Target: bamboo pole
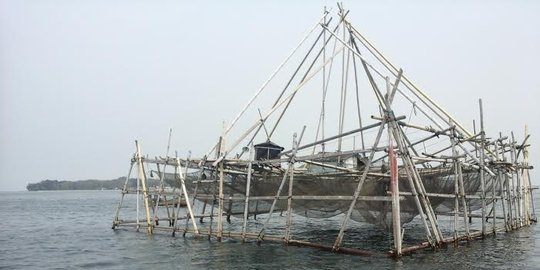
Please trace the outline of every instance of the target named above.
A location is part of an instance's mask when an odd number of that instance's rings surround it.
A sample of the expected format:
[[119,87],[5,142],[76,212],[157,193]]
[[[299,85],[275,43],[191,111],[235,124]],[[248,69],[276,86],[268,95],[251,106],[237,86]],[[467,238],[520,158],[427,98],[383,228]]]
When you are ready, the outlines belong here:
[[459,183],[460,189],[460,195],[462,203],[463,213],[463,221],[465,229],[465,235],[468,240],[470,236],[470,233],[468,219],[468,211],[466,199],[463,177],[462,167],[460,162],[459,162],[455,165],[457,165],[458,175],[457,175]]
[[414,166],[414,163],[409,158],[405,161],[408,162],[411,169],[414,182],[416,185],[419,192],[420,201],[422,202],[429,220],[432,229],[436,238],[437,244],[441,244],[443,236],[438,224],[436,216],[432,208],[432,206],[420,176],[418,172]]
[[[192,224],[197,236],[199,234],[196,222],[194,216],[191,203],[190,202],[189,195],[185,184],[185,180],[187,176],[188,169],[187,165],[185,168],[185,172],[184,173],[180,172],[180,178],[182,191],[184,195],[186,201],[186,205],[188,209],[188,213],[192,221]],[[186,160],[187,162],[189,159],[191,154],[188,154],[188,156]],[[180,162],[178,159],[178,165],[180,168]],[[186,227],[185,231],[187,231],[187,221],[186,223]]]
[[244,212],[242,230],[242,234],[241,239],[243,243],[245,241],[247,222],[248,217],[249,213],[249,209],[250,191],[251,187],[252,169],[252,164],[254,152],[253,150],[253,146],[251,143],[249,151],[249,157],[248,172],[247,177],[246,188],[244,206]]
[[[293,152],[292,153],[288,163],[288,166],[283,176],[282,180],[278,189],[275,197],[269,210],[268,215],[264,223],[262,228],[259,233],[258,240],[259,243],[264,239],[265,231],[273,214],[276,205],[280,195],[283,188],[289,172],[294,169],[293,167],[295,162],[296,162],[294,158],[295,158],[297,150],[298,149],[294,147],[298,145],[302,139],[306,126],[304,126],[302,130],[298,140],[298,144],[293,143]],[[296,133],[292,136],[296,138]],[[295,139],[293,139],[294,143]]]
[[399,188],[398,169],[397,158],[394,152],[393,139],[392,132],[389,128],[388,134],[390,143],[389,146],[389,157],[391,176],[390,182],[392,197],[392,225],[393,229],[394,249],[394,255],[397,257],[401,256],[402,239],[401,232],[400,206],[399,199]]
[[143,159],[138,141],[135,141],[137,150],[136,159],[137,161],[139,177],[138,177],[140,182],[141,182],[143,194],[144,205],[146,216],[147,226],[148,224],[147,230],[148,234],[153,234],[153,230],[154,226],[152,219],[151,220],[150,207],[148,197],[148,189],[146,183],[146,176],[144,170],[143,163]]
[[509,230],[513,230],[514,228],[514,224],[513,222],[514,216],[512,204],[512,198],[510,182],[510,177],[506,174],[504,174],[504,180],[506,192],[507,205],[508,211],[508,218]]
[[[236,123],[245,112],[257,98],[262,92],[266,87],[279,72],[283,67],[290,59],[313,32],[319,25],[322,20],[326,21],[326,17],[328,12],[325,11],[323,15],[304,36],[299,43],[286,58],[270,76],[257,91],[256,93],[248,102],[238,114],[227,128],[224,135],[227,135]],[[215,146],[205,155],[207,156],[211,154],[215,150]]]
[[[178,200],[174,214],[175,212],[174,216],[173,229],[172,236],[175,237],[176,232],[178,229],[178,222],[180,211],[180,206],[182,198],[182,196],[185,196],[184,191],[181,187],[178,196],[177,195]],[[175,167],[175,179],[177,180],[181,180],[181,168],[180,168],[178,160],[179,160],[177,154],[176,156],[177,160],[177,164]]]
[[112,230],[113,229],[115,229],[119,223],[119,217],[121,206],[122,208],[124,198],[127,191],[127,188],[130,177],[133,167],[134,164],[133,159],[130,164],[130,169],[129,167],[128,173],[126,177],[126,182],[125,180],[124,185],[122,191],[122,195],[116,210],[115,212],[115,216],[113,220]]
[[358,198],[360,195],[361,190],[367,175],[375,154],[375,150],[378,146],[386,121],[384,118],[380,126],[374,143],[371,151],[370,156],[365,166],[364,171],[354,193],[353,198],[344,219],[343,220],[340,229],[333,246],[333,250],[339,250],[341,246],[345,230],[348,224],[351,215]]
[[[473,135],[457,121],[447,112],[431,98],[421,90],[405,76],[403,76],[403,82],[406,87],[418,98],[436,115],[443,121],[447,124],[451,124],[445,120],[448,119],[452,119],[455,124],[459,129],[458,130],[459,133],[466,136],[470,136]],[[380,63],[384,65],[387,70],[391,72],[396,77],[398,73],[398,69],[378,50],[355,28],[351,24],[351,28],[359,39],[362,44],[367,48]],[[492,176],[492,172],[488,169],[484,167]],[[379,73],[382,76],[380,72],[372,67],[372,69]],[[437,121],[433,123],[440,127]],[[460,145],[461,149],[465,151],[465,148]],[[402,94],[404,94],[402,91],[398,91]],[[491,160],[492,158],[490,155],[489,157]]]
[[523,144],[523,164],[526,168],[522,170],[524,180],[526,185],[525,187],[525,191],[527,195],[526,200],[527,204],[525,208],[527,210],[526,217],[529,225],[532,221],[536,221],[534,200],[533,198],[531,180],[529,174],[529,147],[527,143],[529,136],[528,127],[526,124],[525,129],[525,137],[526,139]]
[[511,132],[512,141],[511,146],[511,159],[513,164],[516,168],[514,172],[513,171],[513,175],[515,175],[515,184],[513,181],[514,187],[514,197],[516,208],[517,218],[516,222],[516,226],[518,227],[522,227],[523,225],[523,217],[522,207],[521,184],[521,179],[520,175],[519,170],[517,167],[518,163],[516,149],[516,143],[515,139],[514,134],[515,133]]
[[[136,182],[137,182],[136,186],[137,188],[136,195],[136,210],[137,228],[137,232],[139,231],[140,225],[139,216],[140,218],[140,173],[139,171],[137,177]],[[135,159],[137,163],[137,167],[138,165],[139,167],[138,149],[135,155]]]
[[[343,133],[345,117],[345,113],[347,96],[347,87],[349,67],[350,55],[351,51],[347,49],[347,58],[345,55],[345,49],[342,53],[342,64],[341,85],[340,104],[339,108],[340,108],[338,123],[338,134],[340,135]],[[338,139],[337,151],[340,152],[342,147],[342,142],[343,136]],[[345,24],[342,24],[343,28],[343,39],[347,38],[346,37],[347,29]],[[340,10],[340,15],[342,16],[342,20],[344,19],[343,15],[343,10]],[[338,156],[338,163],[340,159]]]
[[[399,185],[398,170],[397,157],[394,151],[394,133],[398,134],[396,122],[395,120],[390,120],[388,127],[388,140],[389,142],[388,151],[390,167],[390,190],[392,198],[392,217],[393,237],[394,245],[393,254],[397,257],[401,256],[402,243],[401,224],[400,214],[401,216],[399,197]],[[394,115],[391,109],[391,105],[394,91],[390,83],[390,80],[387,76],[386,81],[387,94],[386,92],[386,111],[389,117]],[[397,84],[394,85],[397,89]],[[399,83],[399,76],[398,81]]]
[[[454,202],[454,224],[453,222],[454,230],[454,238],[456,242],[459,236],[458,231],[459,208],[459,182],[458,178],[459,172],[458,167],[459,161],[457,157],[458,155],[456,148],[456,140],[454,136],[451,136],[452,154],[454,158],[453,162],[454,170],[454,191],[455,195]],[[453,134],[451,135],[455,135],[454,131]]]
[[485,139],[486,141],[485,135],[484,124],[482,99],[479,99],[480,121],[480,129],[481,137],[479,153],[479,159],[480,163],[479,164],[480,168],[479,170],[481,186],[481,200],[482,206],[481,210],[482,216],[482,234],[484,235],[486,232],[486,217],[485,184],[484,167],[484,161]]
[[[496,211],[497,213],[496,200],[496,196],[495,192],[496,188],[496,182],[497,176],[490,178],[491,184],[491,191],[492,197],[491,195],[492,203],[491,201],[492,207],[492,231],[495,236],[496,232],[496,228],[497,226],[496,222],[497,216]],[[496,156],[495,159],[496,161]]]
[[[345,47],[342,47],[339,49],[320,66],[316,69],[300,83],[295,87],[289,95],[281,100],[278,104],[265,114],[264,119],[266,119],[276,111],[280,107],[287,102],[293,99],[296,93],[320,71],[324,66],[328,64],[328,62],[332,61],[336,55],[340,53]],[[260,120],[257,120],[227,149],[227,151],[222,152],[224,153],[223,158],[228,153],[230,153],[233,149],[237,147],[240,142],[244,140],[246,136],[247,136],[256,128],[260,126],[261,122]]]
[[[508,231],[508,222],[506,212],[505,200],[506,200],[503,184],[503,175],[502,170],[501,168],[497,168],[497,177],[499,188],[499,195],[501,198],[501,206],[503,215],[504,225],[505,231]],[[500,154],[499,149],[498,149],[500,144],[502,144],[502,140],[499,139],[495,141],[495,146],[496,160],[501,160],[503,159],[499,156]]]
[[[473,136],[452,117],[422,91],[409,81],[407,77],[403,76],[404,83],[406,87],[430,109],[434,113],[449,126],[451,124],[445,120],[448,119],[452,119],[456,125],[460,128],[459,133],[468,136]],[[399,72],[397,68],[391,63],[375,48],[353,27],[350,28],[360,37],[361,42],[394,76],[398,76]],[[424,111],[409,97],[402,91],[397,90],[412,103],[420,109],[422,113],[438,127],[442,129],[441,124]],[[476,161],[478,161],[475,156],[470,153],[465,147],[459,144],[459,147],[468,155]],[[382,73],[371,65],[368,66],[375,71],[380,77],[385,77]],[[494,176],[494,173],[488,168],[484,166],[484,168],[490,175]],[[347,47],[348,47],[345,42],[336,36],[334,37]],[[360,54],[353,51],[359,58],[364,59]],[[379,97],[378,96],[379,102],[381,102]],[[369,47],[365,44],[369,44]],[[365,60],[362,62],[365,63]]]
[[[315,56],[310,65],[307,69],[300,81],[300,85],[304,83],[304,81],[309,80],[308,75],[311,70],[319,58],[327,44],[331,40],[330,36],[325,42],[323,46],[316,56]],[[296,91],[292,93],[292,97],[288,101],[280,115],[279,115],[273,128],[269,135],[270,138],[275,131],[282,118],[287,110],[292,100],[296,94]],[[296,73],[307,58],[313,48],[318,40],[319,36],[305,57],[296,71],[293,75],[293,77],[297,74]],[[272,108],[277,105],[279,100],[291,82],[293,78],[292,77],[285,87],[278,99],[274,104]],[[339,30],[339,26],[342,24],[345,14],[342,17],[339,23],[335,27],[334,31]],[[329,60],[331,60],[330,69],[333,63],[333,59],[341,50],[333,55]],[[327,26],[322,25],[323,28]],[[323,66],[323,67],[327,64],[324,64]],[[335,46],[334,51],[335,53]],[[324,33],[324,28],[323,31]],[[322,62],[325,63],[327,62]]]
[[[208,240],[210,240],[213,233],[214,218],[214,214],[215,206],[218,196],[216,196],[216,185],[220,186],[219,185],[219,180],[217,181],[213,181],[212,190],[212,204],[210,210],[210,223],[208,231]],[[221,151],[223,150],[222,141],[222,137],[220,137],[216,146],[217,150],[215,154],[215,159],[218,160],[222,154]],[[216,180],[219,170],[220,172],[219,167],[218,168],[213,170],[212,173],[212,178]]]
[[[224,200],[224,176],[224,164],[225,160],[223,160],[218,164],[219,170],[219,180],[218,211],[218,217],[217,240],[220,241],[222,240],[223,226],[223,222]],[[224,139],[222,136],[220,140],[220,145],[221,149],[223,149],[224,143]]]
[[[287,212],[286,225],[285,240],[284,238],[285,243],[288,243],[290,239],[292,226],[292,199],[293,195],[294,175],[294,167],[293,167],[289,174],[290,174],[289,180],[287,204]],[[293,148],[297,148],[298,146],[298,142],[296,139],[296,133],[293,139]],[[304,128],[305,130],[305,125]]]
[[[257,203],[261,200],[268,200],[267,196],[250,196],[249,191],[251,183],[253,161],[250,152],[250,160],[248,164],[234,160],[227,160],[222,136],[216,152],[219,151],[214,163],[213,174],[219,173],[219,180],[207,180],[214,183],[212,195],[214,199],[210,217],[213,221],[216,192],[215,187],[219,183],[219,205],[217,237],[219,242],[224,235],[232,237],[241,236],[243,242],[245,238],[255,238],[262,241],[261,232],[266,239],[276,241],[283,240],[282,236],[264,235],[264,231],[270,219],[277,201],[287,199],[287,218],[285,242],[307,246],[318,247],[322,249],[361,255],[362,251],[341,247],[345,229],[347,228],[351,213],[357,202],[368,197],[374,201],[381,198],[365,196],[360,196],[366,176],[371,175],[368,171],[374,162],[374,154],[381,154],[378,146],[385,125],[388,129],[389,143],[388,150],[391,166],[391,175],[381,174],[381,180],[390,177],[390,196],[384,196],[392,202],[392,214],[394,245],[394,249],[391,253],[394,257],[412,250],[433,246],[431,231],[433,232],[437,244],[445,243],[450,240],[444,237],[439,227],[436,214],[428,197],[449,198],[454,198],[454,234],[451,240],[457,242],[462,240],[486,235],[490,233],[495,234],[498,228],[495,220],[499,218],[496,213],[496,199],[501,199],[505,228],[508,229],[507,223],[513,228],[520,227],[527,223],[529,219],[528,195],[531,191],[530,184],[528,161],[519,162],[519,155],[515,140],[506,146],[502,142],[494,142],[496,157],[486,156],[492,153],[492,149],[485,136],[483,117],[482,100],[479,99],[481,127],[481,138],[478,142],[481,148],[475,147],[475,151],[479,151],[479,157],[472,156],[472,161],[477,161],[481,183],[481,195],[465,194],[465,186],[463,182],[463,166],[468,170],[476,165],[467,164],[470,160],[459,155],[456,147],[461,147],[467,156],[472,154],[461,144],[466,141],[474,145],[478,141],[470,139],[476,136],[471,135],[464,140],[457,142],[459,138],[456,133],[462,134],[463,130],[457,130],[452,126],[451,140],[452,156],[435,157],[433,153],[426,158],[419,157],[401,126],[397,124],[396,119],[391,108],[392,96],[397,92],[398,78],[391,93],[387,94],[383,103],[380,99],[380,110],[384,112],[384,116],[376,126],[380,126],[374,147],[370,149],[370,156],[355,191],[353,196],[293,196],[294,173],[301,174],[303,172],[294,171],[294,162],[300,161],[295,157],[300,145],[294,138],[292,154],[289,158],[289,166],[290,170],[285,172],[276,196],[272,197],[274,201],[263,228],[259,234],[246,232],[247,220],[249,213],[249,202],[255,199]],[[333,246],[328,246],[315,243],[291,240],[290,235],[292,225],[291,218],[293,200],[314,200],[321,202],[328,200],[352,200]],[[429,243],[423,243],[416,246],[403,249],[401,245],[402,238],[399,218],[400,208],[399,204],[403,194],[399,190],[397,159],[394,149],[394,142],[399,150],[397,155],[401,157],[406,174],[410,184],[411,193],[414,197],[426,229]],[[233,200],[244,200],[244,221],[241,232],[223,231],[224,204],[225,200],[223,190],[225,173],[231,173],[235,176],[246,175],[247,181],[245,197],[232,195],[226,199],[232,206]],[[454,194],[447,194],[427,193],[422,180],[421,168],[416,168],[432,162],[454,162]],[[136,142],[137,146],[136,160],[139,167],[139,177],[137,181],[137,195],[142,191],[147,214],[146,226],[150,233],[154,229],[171,229],[157,227],[149,221],[148,201],[150,194],[144,169],[145,159],[141,156],[139,146]],[[476,200],[480,197],[482,204],[482,232],[470,232],[466,221],[468,216],[466,199]],[[458,225],[460,197],[463,209],[464,224],[466,232],[464,236],[459,236]],[[182,182],[182,190],[178,199],[183,195],[189,201],[189,196],[185,184],[189,160],[186,160],[186,175],[180,174]],[[428,98],[424,96],[426,107],[443,115],[447,114]],[[486,201],[490,186],[491,189],[492,212],[486,216]],[[206,232],[212,236],[212,222],[207,230],[199,230],[194,223],[193,230],[186,226],[185,232]],[[339,135],[333,139],[340,141],[344,136],[342,132],[343,123],[342,108],[340,112]],[[280,193],[288,176],[289,189],[288,196],[282,196]],[[485,224],[492,213],[492,232],[486,232]],[[345,106],[343,89],[347,82],[346,73],[342,79],[342,98],[340,105]],[[492,174],[493,167],[497,170],[497,178],[486,179],[485,172]],[[337,175],[349,177],[361,171],[348,171]],[[145,226],[145,224],[139,224],[139,196],[137,196],[137,226]],[[154,222],[158,216],[159,196],[154,211]],[[501,154],[505,162],[499,162],[498,149],[499,143],[501,147]],[[186,222],[190,219],[194,222],[195,216],[190,209]],[[290,103],[297,90],[283,100]],[[419,91],[411,82],[405,79],[407,88],[414,88]],[[342,67],[345,72],[345,53],[343,53]],[[442,120],[453,125],[453,118]],[[275,159],[271,161],[274,165],[284,159]],[[512,169],[511,173],[502,173],[502,169]],[[375,94],[378,98],[382,97],[377,88]],[[495,194],[497,183],[499,187],[499,195]],[[116,215],[115,220],[119,219],[119,205]],[[264,124],[266,118],[262,118],[259,127]],[[349,47],[353,47],[353,36],[351,38]],[[162,188],[157,194],[165,196]],[[177,221],[179,208],[177,206],[177,214],[173,217]],[[505,211],[505,204],[509,210],[508,217]],[[327,141],[323,135],[322,146]],[[510,162],[506,162],[506,155],[509,155]],[[247,173],[243,172],[246,164],[248,168]],[[360,124],[360,133],[363,133],[362,124]],[[173,236],[176,229],[176,221],[173,229]],[[307,159],[306,163],[316,163]],[[488,158],[495,161],[487,163]],[[178,167],[182,167],[178,158]],[[121,204],[125,194],[123,190]],[[229,215],[233,208],[229,206]],[[524,151],[524,158],[529,155]],[[201,166],[208,166],[204,161]],[[364,58],[360,58],[365,66]],[[306,127],[303,128],[301,138]],[[503,184],[503,175],[506,180]],[[325,69],[325,63],[321,68]],[[387,86],[390,85],[387,78]],[[142,189],[138,185],[143,184]],[[327,63],[326,58],[322,61]],[[328,86],[323,84],[323,88]],[[158,163],[158,173],[160,168]],[[204,194],[201,198],[206,198]],[[326,35],[326,31],[322,32]],[[437,153],[445,151],[441,150]]]

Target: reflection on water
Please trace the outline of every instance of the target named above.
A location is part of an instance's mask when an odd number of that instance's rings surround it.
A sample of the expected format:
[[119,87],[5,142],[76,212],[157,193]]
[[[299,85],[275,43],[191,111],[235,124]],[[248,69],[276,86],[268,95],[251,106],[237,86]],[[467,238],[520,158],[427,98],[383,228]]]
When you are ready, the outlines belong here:
[[[0,229],[0,268],[13,269],[46,268],[83,268],[116,269],[151,267],[193,269],[276,269],[280,268],[303,269],[347,269],[353,268],[386,269],[427,269],[431,268],[446,269],[490,269],[539,268],[540,260],[537,256],[540,243],[540,224],[507,233],[503,233],[459,247],[451,247],[435,252],[428,250],[405,256],[398,261],[382,257],[361,257],[325,252],[310,248],[284,246],[278,243],[264,243],[260,246],[253,243],[241,244],[236,240],[227,240],[223,242],[208,241],[206,237],[192,238],[172,237],[168,234],[149,236],[129,230],[110,230],[112,217],[120,195],[118,191],[63,191],[59,192],[0,192]],[[293,233],[300,238],[332,242],[339,226],[339,220],[314,221],[298,218],[294,221],[296,228]],[[383,250],[387,249],[390,239],[387,233],[373,227],[356,224],[345,240],[351,244],[363,243],[369,246],[378,245]],[[405,235],[405,240],[416,237],[414,229]],[[535,192],[536,198],[540,198],[540,194]],[[538,200],[536,210],[540,209]]]

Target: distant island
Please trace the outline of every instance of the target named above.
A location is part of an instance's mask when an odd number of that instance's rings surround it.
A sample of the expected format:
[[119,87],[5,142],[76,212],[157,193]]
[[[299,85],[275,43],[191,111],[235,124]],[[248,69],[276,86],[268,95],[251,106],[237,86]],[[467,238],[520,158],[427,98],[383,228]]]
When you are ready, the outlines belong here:
[[[111,180],[81,180],[77,181],[55,180],[43,180],[37,183],[31,183],[26,186],[26,190],[31,191],[60,190],[108,190],[123,189],[124,185],[125,185],[126,177],[121,177]],[[155,180],[149,179],[149,186],[155,186],[159,185],[159,181]],[[128,183],[128,187],[136,187],[136,179],[131,179]]]

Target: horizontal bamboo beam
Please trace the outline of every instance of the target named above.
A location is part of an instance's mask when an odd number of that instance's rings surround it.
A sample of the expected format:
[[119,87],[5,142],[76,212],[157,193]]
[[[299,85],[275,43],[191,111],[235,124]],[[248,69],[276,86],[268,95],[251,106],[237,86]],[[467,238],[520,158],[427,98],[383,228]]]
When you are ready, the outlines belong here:
[[[332,200],[345,201],[349,201],[353,199],[353,196],[322,196],[300,195],[296,195],[291,197],[294,200],[320,200],[325,201]],[[359,196],[358,199],[360,201],[391,201],[391,197],[387,196]],[[279,200],[286,200],[290,197],[287,196],[250,196],[249,199],[250,201],[263,200],[273,200],[277,198]],[[223,197],[225,201],[243,201],[247,198],[244,196],[231,196],[227,197]],[[201,194],[197,195],[197,199],[214,199],[214,195]],[[400,196],[400,200],[404,200],[404,196]]]

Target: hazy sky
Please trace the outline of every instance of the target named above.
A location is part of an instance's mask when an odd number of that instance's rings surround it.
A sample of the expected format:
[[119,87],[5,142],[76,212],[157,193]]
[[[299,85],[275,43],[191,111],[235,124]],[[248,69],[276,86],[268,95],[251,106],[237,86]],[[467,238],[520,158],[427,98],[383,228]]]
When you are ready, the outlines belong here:
[[[157,1],[0,0],[0,190],[24,190],[27,184],[45,179],[71,180],[88,179],[110,179],[126,175],[136,139],[141,139],[144,152],[159,154],[165,151],[169,127],[174,129],[172,148],[184,155],[189,149],[196,155],[202,155],[219,135],[224,120],[230,120],[320,16],[324,6],[336,8],[332,1]],[[524,125],[528,123],[532,137],[531,162],[536,165],[540,158],[537,141],[540,134],[540,79],[540,1],[430,1],[356,1],[343,4],[350,10],[349,19],[415,82],[459,119],[470,126],[469,118],[477,118],[477,98],[484,98],[487,133],[515,131],[518,138],[522,139]]]

